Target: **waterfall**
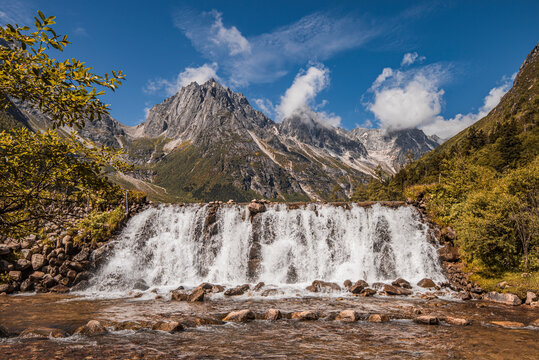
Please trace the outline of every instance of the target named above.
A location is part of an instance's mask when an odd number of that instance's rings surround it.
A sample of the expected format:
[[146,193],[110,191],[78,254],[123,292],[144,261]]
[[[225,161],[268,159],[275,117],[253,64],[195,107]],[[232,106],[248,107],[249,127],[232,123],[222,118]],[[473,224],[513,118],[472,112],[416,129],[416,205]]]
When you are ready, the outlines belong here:
[[386,282],[401,277],[415,283],[426,276],[438,282],[444,279],[435,246],[428,241],[428,228],[415,208],[409,206],[389,207],[378,204],[364,207],[353,204],[342,206],[312,203],[293,209],[284,204],[267,205],[267,210],[251,218],[246,205],[223,205],[216,207],[205,205],[162,205],[148,209],[132,218],[113,244],[108,259],[91,280],[89,292],[119,292],[131,290],[136,282],[142,280],[152,288],[174,288],[180,285],[195,286],[204,281],[221,284],[239,284],[263,281],[268,284],[292,284],[303,285],[317,279],[342,283],[346,279],[356,280],[363,279],[369,282]]

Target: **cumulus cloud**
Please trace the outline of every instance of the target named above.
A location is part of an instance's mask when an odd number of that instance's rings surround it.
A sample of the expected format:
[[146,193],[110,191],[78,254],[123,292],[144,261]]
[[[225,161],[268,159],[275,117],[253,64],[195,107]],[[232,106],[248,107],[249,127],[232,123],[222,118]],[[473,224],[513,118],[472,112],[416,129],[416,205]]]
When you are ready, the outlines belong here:
[[270,117],[274,116],[275,114],[275,107],[273,103],[268,99],[262,98],[256,98],[258,99],[254,99],[254,102],[259,109],[266,115]]
[[352,16],[336,17],[322,13],[316,13],[306,16],[291,24],[278,28],[273,31],[249,37],[244,37],[238,28],[224,26],[222,14],[215,11],[199,14],[188,11],[179,12],[175,18],[175,26],[179,28],[202,55],[208,59],[219,63],[227,77],[227,81],[234,86],[245,86],[251,83],[263,83],[273,81],[287,74],[290,66],[303,64],[313,60],[322,61],[340,52],[360,46],[379,33],[379,29],[371,23],[367,24],[360,19]]
[[488,114],[499,102],[501,98],[510,88],[510,82],[506,80],[503,85],[491,89],[488,95],[484,98],[484,102],[477,112],[471,112],[467,114],[457,114],[453,118],[447,119],[440,115],[442,111],[444,90],[440,87],[449,76],[449,69],[439,64],[432,64],[416,69],[404,70],[385,68],[373,83],[370,90],[373,94],[373,100],[366,104],[368,110],[372,112],[383,129],[398,130],[413,128],[420,128],[428,135],[436,135],[444,139],[451,137]]
[[319,109],[328,103],[324,100],[321,104],[315,104],[315,99],[319,92],[328,86],[330,81],[329,76],[329,70],[322,65],[315,65],[310,67],[305,71],[301,71],[296,76],[292,84],[281,97],[280,103],[275,109],[278,121],[282,121],[284,118],[292,116],[299,116],[310,120],[314,120],[326,125],[337,126],[340,124],[341,118],[334,114],[323,111],[315,111],[312,109]]
[[406,53],[403,57],[402,61],[401,62],[401,66],[407,66],[412,64],[416,62],[416,61],[421,62],[425,60],[426,58],[423,56],[419,56],[417,52],[414,52],[410,53]]
[[217,75],[218,63],[212,63],[210,64],[205,64],[199,67],[188,67],[182,72],[177,75],[176,79],[172,80],[160,79],[150,80],[144,89],[145,92],[150,93],[155,93],[165,89],[166,94],[170,96],[176,93],[184,86],[188,85],[193,82],[197,82],[198,84],[202,84],[212,78],[218,81],[222,81]]

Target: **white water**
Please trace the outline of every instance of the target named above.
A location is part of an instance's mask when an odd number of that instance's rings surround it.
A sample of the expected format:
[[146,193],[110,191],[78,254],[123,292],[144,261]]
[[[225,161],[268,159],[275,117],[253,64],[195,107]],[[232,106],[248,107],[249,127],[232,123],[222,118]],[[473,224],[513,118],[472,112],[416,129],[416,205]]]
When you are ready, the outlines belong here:
[[209,208],[205,206],[163,206],[149,209],[133,217],[115,242],[112,254],[91,281],[90,293],[118,293],[132,290],[134,283],[141,279],[152,288],[169,289],[182,285],[195,286],[204,281],[228,285],[263,281],[267,284],[303,286],[317,279],[342,283],[346,279],[354,280],[363,279],[370,283],[390,281],[400,277],[414,283],[425,277],[438,281],[444,281],[435,246],[427,241],[427,226],[423,224],[417,211],[411,207],[388,208],[378,204],[367,208],[353,205],[348,209],[331,205],[311,204],[296,210],[288,210],[286,205],[269,205],[267,211],[258,215],[251,221],[246,205],[225,205],[218,209],[213,232],[205,224]]

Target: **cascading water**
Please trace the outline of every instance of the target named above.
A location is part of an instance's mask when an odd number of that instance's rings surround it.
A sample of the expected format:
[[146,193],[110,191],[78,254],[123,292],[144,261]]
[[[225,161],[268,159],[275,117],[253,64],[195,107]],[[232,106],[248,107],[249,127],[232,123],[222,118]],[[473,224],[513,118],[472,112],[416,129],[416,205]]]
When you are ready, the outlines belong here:
[[163,206],[148,209],[132,218],[115,242],[108,260],[91,280],[89,292],[123,292],[132,290],[135,283],[142,280],[152,288],[169,289],[182,285],[194,286],[204,281],[222,284],[238,284],[262,281],[275,285],[292,284],[303,285],[316,279],[341,282],[346,279],[363,279],[369,282],[383,282],[402,277],[412,282],[428,277],[436,281],[444,281],[435,246],[428,241],[428,228],[421,221],[418,211],[408,206],[388,207],[377,204],[365,208],[352,203],[345,207],[319,204],[310,204],[291,210],[284,204],[267,205],[267,211],[250,218],[247,205],[222,205],[214,208],[207,205]]

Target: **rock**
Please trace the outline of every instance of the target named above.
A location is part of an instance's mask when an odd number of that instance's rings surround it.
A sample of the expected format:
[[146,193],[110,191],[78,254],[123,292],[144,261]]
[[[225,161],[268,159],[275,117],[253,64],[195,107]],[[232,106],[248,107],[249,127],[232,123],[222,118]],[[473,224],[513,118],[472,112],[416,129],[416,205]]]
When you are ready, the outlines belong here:
[[520,298],[517,295],[509,293],[500,293],[493,291],[483,295],[482,299],[486,301],[494,302],[503,304],[508,305],[516,306],[521,304],[522,302]]
[[189,294],[188,294],[181,290],[175,290],[171,292],[171,299],[177,301],[188,301],[189,299]]
[[471,300],[472,298],[472,296],[470,292],[467,291],[465,292],[460,296],[461,300],[467,301],[465,300]]
[[62,240],[61,244],[65,246],[67,243],[72,242],[72,237],[69,235],[67,235],[63,237]]
[[26,279],[21,283],[20,288],[19,288],[21,292],[31,291],[33,288],[33,284],[31,280],[30,279]]
[[448,227],[443,228],[441,231],[441,236],[442,240],[449,241],[451,242],[455,240],[457,236],[455,230],[448,226]]
[[266,210],[265,204],[263,203],[256,202],[252,202],[248,205],[248,209],[249,211],[251,216],[253,216],[259,213],[265,212]]
[[22,272],[20,271],[13,270],[8,273],[8,275],[9,277],[16,281],[20,281],[22,277]]
[[[525,303],[526,305],[530,305],[533,301],[534,302],[538,300],[538,297],[534,292],[528,291],[527,290]],[[10,273],[11,275],[11,272]]]
[[213,284],[205,282],[205,283],[200,284],[196,289],[200,288],[204,290],[206,292],[211,292],[212,288],[213,288]]
[[22,331],[18,338],[64,338],[70,336],[64,331],[59,329],[51,328],[29,328]]
[[82,281],[88,280],[90,278],[90,274],[88,271],[84,271],[79,273],[78,273],[76,277],[75,278],[74,283],[79,283]]
[[408,295],[412,294],[412,291],[399,287],[391,285],[386,285],[388,284],[384,285],[383,291],[387,294],[385,295]]
[[234,296],[243,295],[247,289],[248,291],[250,286],[247,284],[233,288],[227,289],[224,293],[225,296]]
[[508,285],[507,281],[503,281],[499,283],[498,282],[497,287],[499,287],[501,289],[505,289]]
[[275,321],[281,319],[282,317],[280,310],[276,309],[269,309],[265,315],[264,319],[267,320],[271,321]]
[[135,290],[138,290],[145,291],[149,289],[149,287],[146,283],[144,279],[138,279],[133,286],[134,291]]
[[399,278],[391,283],[393,284],[391,285],[403,288],[410,289],[412,288],[409,282],[404,279],[400,278]]
[[72,261],[68,263],[68,267],[76,271],[76,272],[80,272],[84,270],[84,268],[81,264],[80,262],[76,261]]
[[335,283],[331,282],[327,282],[320,280],[315,280],[311,285],[306,288],[308,291],[315,292],[325,292],[340,291],[341,289],[339,285]]
[[354,284],[349,280],[345,280],[343,284],[345,288],[349,289],[347,288],[349,288]]
[[24,259],[18,259],[17,262],[17,267],[18,269],[23,271],[29,269],[32,265],[31,261]]
[[61,284],[60,284],[53,286],[50,290],[51,292],[58,293],[65,293],[69,292],[70,289],[68,287]]
[[437,325],[439,324],[439,320],[436,316],[428,315],[424,315],[416,317],[413,320],[415,323],[429,325]]
[[10,254],[11,250],[8,246],[4,244],[0,244],[0,256],[5,255],[6,255]]
[[372,283],[371,287],[376,290],[382,289],[386,284],[379,282],[374,282],[376,283]]
[[198,287],[194,289],[189,296],[188,299],[189,302],[202,302],[204,299],[205,292],[204,288],[200,287]]
[[522,327],[526,326],[524,324],[520,322],[508,321],[492,321],[491,324],[499,326],[506,328],[515,328]]
[[90,254],[90,250],[87,248],[83,248],[78,254],[73,257],[73,261],[78,262],[88,260]]
[[366,281],[362,280],[358,280],[357,282],[350,286],[348,290],[353,293],[355,294],[359,294],[364,288],[368,287],[368,283]]
[[46,259],[42,254],[33,254],[31,259],[31,263],[33,270],[38,270],[45,265]]
[[371,322],[381,323],[390,321],[389,320],[389,316],[386,314],[373,314],[369,316],[368,321]]
[[456,262],[460,259],[459,255],[458,250],[455,246],[447,245],[443,247],[439,249],[438,248],[438,253],[442,261],[452,262]]
[[336,320],[346,322],[354,322],[358,320],[359,320],[359,315],[356,311],[352,310],[344,310],[340,312],[336,318]]
[[57,284],[55,283],[57,282],[50,274],[47,274],[43,277],[42,281],[42,283],[45,287],[50,288]]
[[196,325],[201,326],[220,325],[222,325],[226,323],[223,321],[211,318],[203,318],[197,317],[194,321]]
[[253,291],[256,291],[254,292],[261,290],[265,285],[265,283],[264,282],[261,282],[257,283],[253,289]]
[[316,320],[318,319],[318,315],[315,312],[311,311],[303,311],[299,312],[294,312],[291,314],[291,318],[294,319],[305,321],[312,320]]
[[67,275],[66,273],[67,278],[71,279],[69,280],[74,280],[76,278],[77,274],[78,273],[74,270],[68,270]]
[[0,284],[0,294],[3,293],[9,294],[9,293],[13,292],[13,287],[8,283],[2,283],[4,284]]
[[263,291],[262,291],[260,295],[265,297],[275,295],[283,293],[279,290],[274,288],[269,288],[271,289],[267,289]]
[[436,285],[431,279],[425,278],[421,280],[416,284],[419,286],[425,288],[435,288],[436,286]]
[[99,335],[107,333],[107,331],[105,328],[99,321],[95,320],[90,320],[87,324],[80,327],[75,331],[75,334],[79,334],[89,336]]
[[30,249],[25,249],[21,250],[21,258],[27,260],[31,260],[31,258],[32,254]]
[[243,310],[235,311],[229,313],[223,320],[223,321],[228,322],[247,322],[251,321],[255,319],[255,315],[251,310],[247,309]]
[[0,325],[0,338],[5,338],[9,337],[9,334],[8,330],[4,327]]
[[471,322],[468,320],[463,318],[459,318],[446,316],[443,320],[448,323],[452,325],[463,326],[469,325]]
[[43,278],[45,274],[43,272],[39,271],[35,271],[29,276],[30,280],[35,281],[39,281]]
[[226,289],[223,286],[219,285],[213,285],[212,289],[211,290],[212,293],[219,293],[224,291]]
[[177,332],[185,330],[184,329],[183,325],[176,321],[160,321],[152,325],[152,330],[162,331],[165,332],[172,333]]
[[[539,318],[537,319],[530,324],[530,325],[535,327],[539,327]],[[0,336],[1,338],[1,334]]]
[[360,296],[366,297],[375,295],[377,293],[376,291],[372,289],[366,288],[367,289],[363,289],[360,293]]

